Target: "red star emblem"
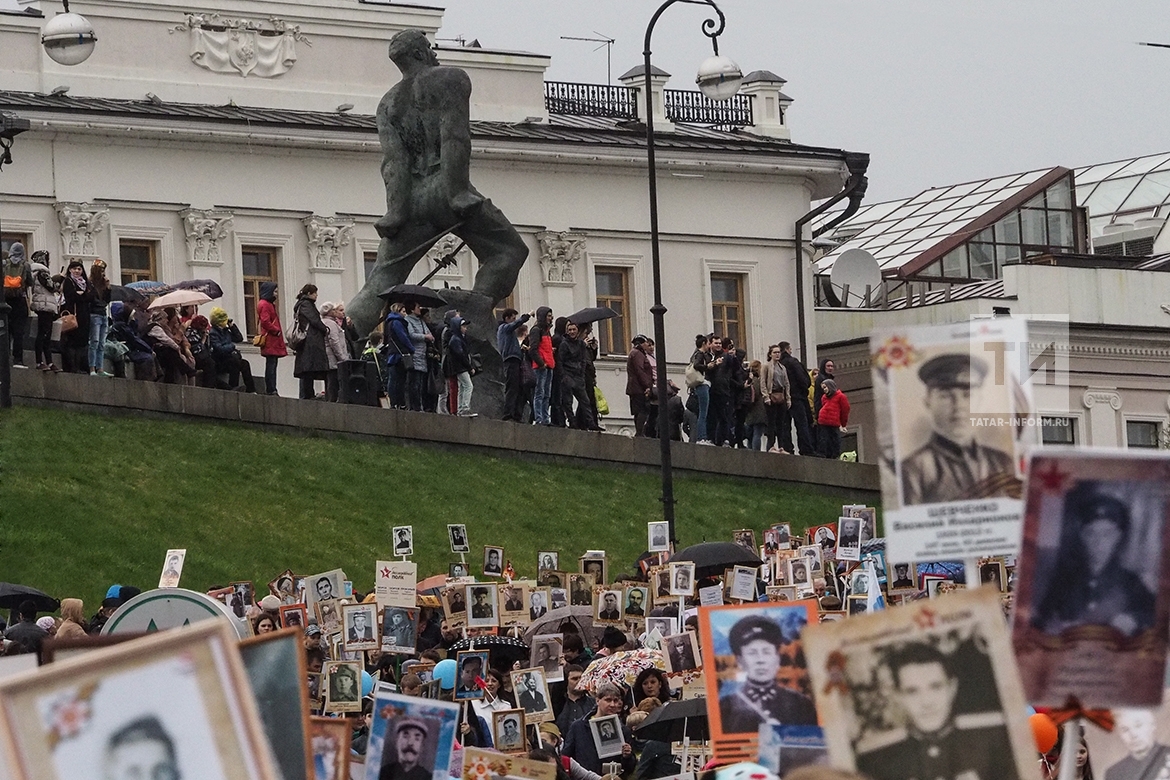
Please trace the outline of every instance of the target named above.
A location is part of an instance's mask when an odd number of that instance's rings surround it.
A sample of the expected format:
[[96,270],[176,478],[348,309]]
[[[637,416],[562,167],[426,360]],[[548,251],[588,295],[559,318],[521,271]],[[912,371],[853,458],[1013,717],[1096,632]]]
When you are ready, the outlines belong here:
[[1070,476],[1068,472],[1062,471],[1055,460],[1047,460],[1041,468],[1035,470],[1033,475],[1039,482],[1043,490],[1047,492],[1054,492],[1058,493],[1063,492],[1066,482]]
[[384,567],[380,572],[380,576],[383,578],[390,578],[390,571],[388,567]]
[[935,625],[937,613],[929,608],[923,607],[914,618],[914,622],[921,628],[931,628]]

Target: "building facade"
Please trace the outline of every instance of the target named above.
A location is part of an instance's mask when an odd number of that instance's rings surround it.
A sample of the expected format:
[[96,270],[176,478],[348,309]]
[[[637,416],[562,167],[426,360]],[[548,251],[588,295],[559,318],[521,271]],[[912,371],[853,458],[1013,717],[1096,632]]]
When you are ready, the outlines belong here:
[[[40,48],[38,2],[17,0],[26,12],[0,11],[1,110],[13,112],[33,123],[13,147],[14,162],[0,174],[0,222],[5,243],[18,239],[51,253],[55,268],[68,258],[105,259],[117,281],[211,278],[225,290],[220,305],[253,333],[258,285],[272,279],[281,285],[281,316],[288,322],[295,293],[304,283],[318,284],[321,300],[349,300],[361,287],[379,244],[373,224],[385,210],[373,109],[399,74],[385,54],[388,41],[399,29],[422,28],[433,38],[440,31],[442,9],[359,2],[213,0],[181,9],[159,0],[79,0],[70,5],[93,23],[100,42],[90,60],[69,69],[50,61]],[[558,316],[599,304],[612,306],[621,316],[602,324],[598,376],[619,427],[628,422],[624,367],[631,336],[652,332],[646,158],[637,72],[621,87],[545,83],[548,56],[460,47],[438,49],[442,63],[465,68],[472,79],[472,182],[514,222],[531,252],[508,304],[524,312],[549,304]],[[793,226],[814,200],[836,194],[847,177],[843,151],[791,143],[781,79],[762,70],[753,74],[728,115],[709,105],[684,113],[692,98],[666,88],[668,76],[654,74],[663,270],[670,368],[679,386],[695,333],[732,334],[754,356],[776,340],[794,340],[797,328]],[[455,264],[436,273],[431,286],[471,287],[477,258],[462,248]],[[415,270],[416,281],[458,244],[446,236]],[[281,371],[282,394],[293,393],[290,359]],[[811,282],[804,294],[811,312]]]

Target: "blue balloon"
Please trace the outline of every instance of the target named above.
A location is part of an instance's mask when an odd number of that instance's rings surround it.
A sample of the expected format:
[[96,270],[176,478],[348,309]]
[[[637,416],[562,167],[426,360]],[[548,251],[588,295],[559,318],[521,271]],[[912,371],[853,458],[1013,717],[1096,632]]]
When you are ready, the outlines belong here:
[[444,690],[453,690],[455,686],[456,673],[457,669],[456,661],[452,659],[444,659],[436,664],[433,671],[433,678],[441,680],[441,688]]
[[366,697],[373,691],[374,685],[373,677],[368,672],[363,670],[362,674],[361,693],[362,697]]
[[1031,706],[1027,706],[1027,712],[1029,717],[1033,716],[1033,715],[1037,714],[1037,711]]

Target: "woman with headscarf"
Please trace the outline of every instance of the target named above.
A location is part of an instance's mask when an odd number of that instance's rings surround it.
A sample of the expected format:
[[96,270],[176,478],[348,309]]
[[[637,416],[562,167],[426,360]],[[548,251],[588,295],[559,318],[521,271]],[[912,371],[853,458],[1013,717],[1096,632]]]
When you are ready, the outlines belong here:
[[326,302],[321,307],[320,311],[323,322],[326,328],[326,336],[325,341],[328,364],[328,371],[325,378],[326,390],[326,400],[335,403],[338,399],[338,365],[349,357],[344,325],[344,308],[340,303]]
[[92,263],[88,281],[93,293],[90,304],[89,319],[88,358],[89,372],[91,376],[113,377],[104,369],[105,353],[105,345],[109,327],[108,306],[111,300],[112,289],[109,281],[105,274],[106,263],[99,258]]
[[181,346],[172,338],[168,326],[168,314],[166,310],[156,309],[150,312],[145,338],[152,348],[164,374],[163,381],[169,384],[179,384],[186,381],[186,377],[195,375],[194,360],[189,364]]
[[299,379],[301,399],[315,399],[315,381],[325,380],[329,369],[329,361],[325,343],[327,330],[316,304],[318,289],[316,285],[306,283],[299,293],[294,307],[295,327],[305,334],[304,340],[296,351],[294,366],[294,375]]
[[278,310],[276,306],[278,287],[276,281],[261,282],[257,306],[258,324],[261,337],[260,349],[265,361],[265,391],[267,395],[277,395],[277,380],[278,360],[288,354]]
[[211,328],[209,339],[212,356],[215,360],[217,376],[227,374],[227,386],[220,389],[237,390],[242,380],[246,392],[255,394],[255,386],[250,367],[235,345],[243,342],[243,335],[223,308],[213,307],[210,318]]
[[66,598],[61,601],[60,610],[62,621],[57,630],[56,636],[61,639],[83,638],[87,636],[87,624],[84,613],[84,605],[82,600],[75,598]]
[[187,324],[185,335],[189,344],[190,350],[195,360],[195,367],[198,372],[197,383],[203,388],[216,388],[216,364],[211,352],[210,339],[210,325],[208,319],[201,315],[195,315]]
[[95,297],[94,291],[86,277],[83,264],[77,260],[71,260],[67,266],[66,275],[62,283],[62,291],[64,299],[62,311],[76,316],[76,328],[61,335],[61,348],[64,371],[79,373],[85,371],[85,354],[88,348],[90,325],[90,310]]

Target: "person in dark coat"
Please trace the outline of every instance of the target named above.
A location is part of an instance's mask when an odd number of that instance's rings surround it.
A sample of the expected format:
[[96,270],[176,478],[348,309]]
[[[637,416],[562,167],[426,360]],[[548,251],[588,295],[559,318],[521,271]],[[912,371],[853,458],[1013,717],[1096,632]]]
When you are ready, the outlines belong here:
[[318,289],[316,285],[306,284],[299,293],[294,308],[294,314],[297,328],[304,330],[305,339],[297,351],[294,366],[294,374],[300,381],[300,399],[315,399],[315,382],[319,380],[324,381],[329,371],[329,363],[325,345],[326,327],[322,320],[316,304]]
[[634,418],[635,436],[643,436],[650,409],[650,395],[654,383],[651,362],[645,351],[645,346],[648,340],[646,336],[639,334],[632,339],[632,347],[627,357],[627,377],[626,394],[629,398],[631,414]]
[[808,398],[811,381],[808,371],[801,361],[792,355],[792,348],[790,342],[782,341],[779,345],[782,352],[781,363],[788,373],[792,402],[790,410],[797,436],[796,449],[792,448],[791,433],[782,431],[780,446],[788,452],[808,456],[815,455],[815,444],[812,436],[813,426],[813,418]]
[[[552,427],[563,427],[567,424],[563,406],[563,395],[562,384],[563,372],[558,358],[553,368],[550,409],[550,420]],[[568,321],[567,317],[557,317],[554,322],[553,334],[551,338],[551,343],[555,354],[564,338]]]
[[818,418],[824,395],[824,391],[821,383],[827,380],[831,380],[835,381],[835,365],[832,359],[823,359],[820,362],[814,390],[812,411],[814,421]]
[[235,345],[244,341],[243,335],[224,309],[217,307],[212,307],[210,319],[211,327],[209,338],[210,350],[215,363],[216,375],[227,375],[226,384],[216,384],[222,389],[236,390],[242,381],[246,392],[255,393],[255,385],[250,366]]
[[[384,337],[386,345],[387,383],[386,391],[392,408],[407,409],[407,370],[413,370],[416,364],[415,357],[416,347],[412,340],[404,313],[405,307],[401,304],[395,303],[390,306],[390,310],[384,322]],[[418,371],[417,410],[421,410],[422,402],[421,383],[426,371]],[[418,331],[424,333],[422,322],[418,321]],[[421,366],[425,368],[425,359],[417,362]]]
[[[572,723],[566,736],[561,754],[574,760],[587,770],[599,774],[603,772],[602,761],[598,755],[596,746],[592,737],[589,718],[583,718]],[[607,716],[621,713],[625,702],[622,692],[619,688],[611,683],[601,683],[596,690],[598,716]],[[622,774],[628,776],[637,767],[637,761],[632,748],[632,733],[628,727],[623,724],[623,749],[620,758],[611,759],[620,761]]]
[[736,403],[743,391],[747,377],[741,360],[736,357],[733,340],[726,337],[712,341],[711,358],[706,376],[711,383],[709,417],[708,427],[714,446],[724,445],[733,446],[736,434]]
[[503,313],[497,331],[497,349],[500,354],[504,367],[504,401],[503,420],[517,422],[521,421],[524,407],[521,364],[523,357],[520,343],[517,337],[517,330],[525,324],[533,315],[529,313],[521,315],[514,309],[508,308]]
[[17,643],[28,653],[39,652],[43,640],[48,636],[48,632],[36,624],[37,613],[36,606],[32,601],[26,600],[20,604],[17,611],[20,620],[5,631],[4,638]]
[[63,304],[62,313],[68,312],[76,316],[77,328],[62,335],[61,344],[63,367],[66,372],[85,373],[88,369],[87,356],[90,327],[90,308],[97,295],[86,277],[83,264],[77,260],[73,260],[68,263],[66,274],[62,284]]
[[[586,393],[587,381],[586,374],[587,366],[590,362],[588,348],[580,338],[578,326],[574,323],[567,322],[565,332],[557,349],[556,360],[560,373],[561,406],[563,415],[571,427],[579,427],[588,431],[597,427],[593,414],[592,404]],[[574,399],[577,404],[577,410],[574,414],[573,405]]]

